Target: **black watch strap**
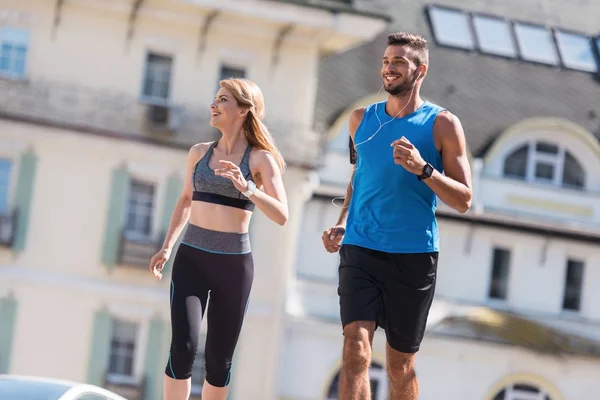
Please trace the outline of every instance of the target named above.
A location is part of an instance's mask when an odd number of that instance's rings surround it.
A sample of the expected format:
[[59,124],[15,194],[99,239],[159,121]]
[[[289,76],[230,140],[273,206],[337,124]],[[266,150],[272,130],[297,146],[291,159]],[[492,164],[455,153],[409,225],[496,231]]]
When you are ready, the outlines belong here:
[[421,175],[417,176],[420,181],[428,178],[431,177],[432,174],[434,169],[432,165],[429,163],[427,163],[424,167]]

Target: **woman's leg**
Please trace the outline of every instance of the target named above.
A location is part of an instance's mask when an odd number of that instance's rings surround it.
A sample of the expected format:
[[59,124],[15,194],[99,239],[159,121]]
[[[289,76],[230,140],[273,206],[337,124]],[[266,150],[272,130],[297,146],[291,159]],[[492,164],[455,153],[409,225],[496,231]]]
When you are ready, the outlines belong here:
[[226,400],[228,393],[231,374],[231,365],[234,351],[241,331],[253,280],[254,271],[252,255],[248,254],[233,254],[221,255],[219,265],[220,271],[219,278],[212,288],[208,307],[207,324],[207,337],[205,353],[206,361],[206,377],[202,393],[202,400]]
[[169,359],[166,366],[163,387],[164,400],[188,400],[191,389],[191,373],[193,364],[199,344],[201,322],[206,305],[208,294],[208,287],[200,272],[199,264],[202,263],[201,252],[183,244],[179,248],[173,266],[171,289],[171,318],[172,338]]

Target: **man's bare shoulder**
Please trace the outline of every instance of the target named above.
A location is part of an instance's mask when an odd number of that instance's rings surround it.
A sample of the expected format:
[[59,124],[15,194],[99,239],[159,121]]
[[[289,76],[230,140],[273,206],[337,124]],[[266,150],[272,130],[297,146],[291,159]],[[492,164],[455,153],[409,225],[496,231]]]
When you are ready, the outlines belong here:
[[361,107],[353,110],[350,115],[349,120],[349,125],[350,135],[353,137],[355,133],[363,119],[365,112],[366,108],[365,107]]
[[443,110],[437,114],[434,125],[434,129],[438,131],[443,134],[444,133],[455,131],[460,127],[462,131],[462,126],[460,120],[456,115],[451,112],[447,110]]
[[449,140],[453,141],[457,140],[462,141],[464,137],[464,133],[462,123],[458,117],[450,111],[444,110],[437,114],[433,129],[435,138],[444,141]]

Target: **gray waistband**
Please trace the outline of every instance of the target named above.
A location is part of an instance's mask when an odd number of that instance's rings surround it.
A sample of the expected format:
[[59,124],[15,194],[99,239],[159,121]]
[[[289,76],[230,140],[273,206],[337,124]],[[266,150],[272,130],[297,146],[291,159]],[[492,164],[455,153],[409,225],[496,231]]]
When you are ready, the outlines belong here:
[[189,224],[181,242],[190,246],[213,253],[232,254],[244,254],[251,252],[250,242],[248,233],[236,233],[215,231],[199,227],[199,226]]

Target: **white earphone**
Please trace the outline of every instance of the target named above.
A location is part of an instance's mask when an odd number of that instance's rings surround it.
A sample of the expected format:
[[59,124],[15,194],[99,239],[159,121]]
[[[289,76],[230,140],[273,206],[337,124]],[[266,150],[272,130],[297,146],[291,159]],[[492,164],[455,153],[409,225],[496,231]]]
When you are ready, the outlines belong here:
[[[355,144],[354,146],[357,147],[373,139],[382,128],[382,127],[391,122],[394,121],[397,116],[403,112],[406,107],[410,102],[414,93],[415,86],[412,87],[411,92],[408,100],[403,108],[395,115],[388,121],[382,124],[377,111],[377,100],[375,103],[375,111],[374,113],[379,123],[379,127],[370,137],[363,141]],[[335,204],[335,200],[343,200],[345,197],[337,197],[332,199],[332,203],[335,207],[339,207]],[[420,69],[417,76],[415,79],[415,82],[421,75],[422,73]],[[380,93],[384,86],[382,85],[377,94],[376,98],[378,98]],[[359,166],[355,165],[355,172],[358,167]],[[344,208],[342,205],[338,208]],[[353,182],[349,182],[351,186]]]

